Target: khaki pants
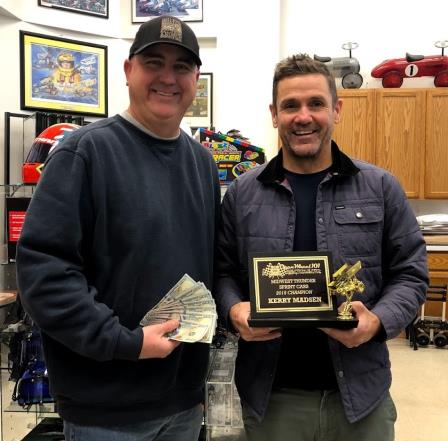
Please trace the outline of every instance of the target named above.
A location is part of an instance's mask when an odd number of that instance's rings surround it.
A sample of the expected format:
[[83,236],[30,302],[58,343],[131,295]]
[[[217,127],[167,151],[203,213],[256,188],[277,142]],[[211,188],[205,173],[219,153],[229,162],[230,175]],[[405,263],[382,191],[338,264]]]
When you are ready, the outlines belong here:
[[247,440],[252,441],[380,441],[394,441],[394,425],[397,417],[396,408],[389,393],[383,401],[373,412],[358,422],[351,424],[347,421],[338,391],[309,391],[290,389],[283,389],[272,393],[265,419],[260,423],[243,407],[243,417]]

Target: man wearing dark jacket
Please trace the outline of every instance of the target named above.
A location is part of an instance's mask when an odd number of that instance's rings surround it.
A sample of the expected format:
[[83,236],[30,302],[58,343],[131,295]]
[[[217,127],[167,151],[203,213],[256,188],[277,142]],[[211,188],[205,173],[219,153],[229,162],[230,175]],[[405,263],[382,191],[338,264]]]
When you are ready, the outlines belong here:
[[[397,336],[413,319],[424,300],[428,281],[425,244],[414,215],[398,182],[390,173],[370,164],[348,158],[331,139],[334,125],[339,121],[342,103],[337,96],[335,81],[324,65],[304,55],[295,55],[277,64],[274,76],[271,110],[273,125],[278,129],[282,144],[279,154],[268,163],[244,174],[229,187],[222,204],[222,222],[218,242],[217,278],[215,294],[220,315],[240,337],[236,368],[236,383],[241,399],[246,433],[250,441],[279,440],[309,441],[320,440],[345,441],[390,441],[394,440],[395,407],[389,392],[391,376],[386,340]],[[333,269],[361,260],[363,267],[356,276],[366,285],[364,293],[354,295],[352,306],[359,325],[351,330],[304,328],[257,328],[247,326],[250,313],[248,274],[248,252],[272,253],[276,251],[331,252]],[[340,304],[345,300],[342,296],[336,300]]]
[[171,441],[196,441],[202,422],[203,387],[208,363],[209,346],[202,343],[180,343],[165,336],[180,324],[174,319],[158,325],[140,327],[139,322],[148,310],[154,306],[185,273],[212,289],[215,224],[219,212],[220,194],[216,165],[208,151],[179,128],[182,117],[194,98],[201,64],[198,42],[193,32],[185,23],[174,17],[164,16],[145,22],[137,33],[124,66],[130,99],[129,109],[120,114],[78,129],[51,153],[28,210],[17,251],[17,271],[20,294],[24,307],[41,330],[52,395],[64,422],[66,440],[101,441],[144,440]]

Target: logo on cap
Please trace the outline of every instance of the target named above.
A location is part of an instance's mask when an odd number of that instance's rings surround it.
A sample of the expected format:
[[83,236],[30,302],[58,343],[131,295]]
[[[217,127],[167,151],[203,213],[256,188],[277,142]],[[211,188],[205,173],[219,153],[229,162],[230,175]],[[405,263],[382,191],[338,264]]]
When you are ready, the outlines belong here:
[[181,22],[171,17],[163,17],[161,23],[160,38],[170,39],[182,42],[182,31]]

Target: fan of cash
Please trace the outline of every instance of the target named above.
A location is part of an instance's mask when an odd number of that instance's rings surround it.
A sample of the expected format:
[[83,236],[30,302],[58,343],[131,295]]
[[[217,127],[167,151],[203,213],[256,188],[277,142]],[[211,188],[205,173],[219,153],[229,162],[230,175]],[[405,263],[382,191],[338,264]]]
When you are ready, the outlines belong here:
[[217,316],[215,303],[210,292],[202,282],[196,282],[189,276],[185,274],[157,304],[150,310],[146,314],[140,322],[140,326],[145,326],[159,324],[171,319],[179,320],[180,324],[177,329],[167,334],[167,337],[174,340],[185,342],[196,342],[211,343],[216,328]]

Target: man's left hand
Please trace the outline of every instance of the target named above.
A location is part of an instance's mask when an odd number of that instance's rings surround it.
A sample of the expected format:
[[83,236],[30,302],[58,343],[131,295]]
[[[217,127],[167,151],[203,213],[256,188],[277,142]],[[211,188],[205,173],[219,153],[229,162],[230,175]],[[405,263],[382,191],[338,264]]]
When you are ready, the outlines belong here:
[[352,304],[352,312],[358,320],[358,326],[355,328],[347,330],[342,330],[334,328],[321,328],[321,330],[331,337],[338,341],[348,348],[354,348],[372,339],[379,331],[381,327],[381,323],[377,315],[376,315],[365,307],[363,303],[359,301],[354,301]]

